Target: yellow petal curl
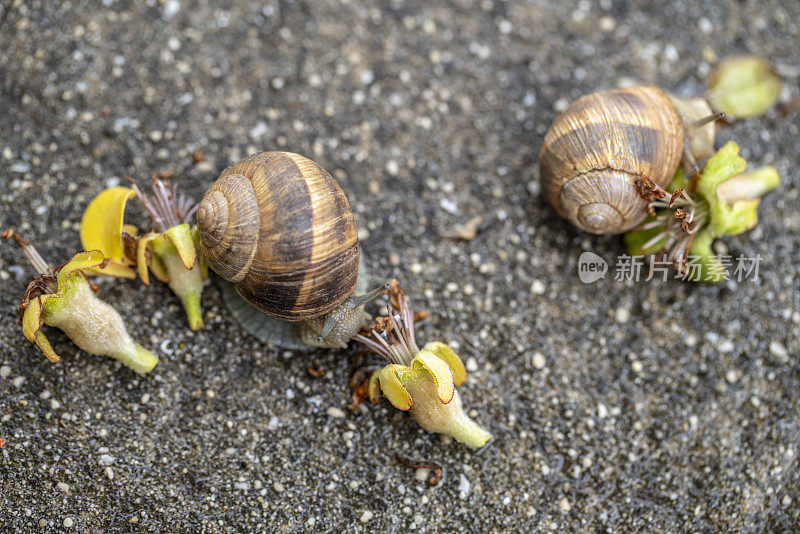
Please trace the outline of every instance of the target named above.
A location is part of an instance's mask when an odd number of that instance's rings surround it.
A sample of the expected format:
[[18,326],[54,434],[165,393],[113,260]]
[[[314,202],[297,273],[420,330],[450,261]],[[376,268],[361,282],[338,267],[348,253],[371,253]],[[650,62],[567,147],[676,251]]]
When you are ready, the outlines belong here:
[[418,370],[423,369],[428,372],[434,382],[438,398],[442,403],[447,404],[452,400],[455,392],[454,377],[451,369],[447,362],[441,359],[435,354],[429,351],[422,349],[412,361],[412,370]]
[[455,386],[460,386],[466,379],[466,370],[462,361],[450,347],[442,342],[435,341],[427,343],[422,350],[430,351],[448,364],[452,372]]
[[[135,278],[136,274],[125,257],[122,239],[124,210],[127,200],[137,195],[134,190],[121,186],[116,186],[105,190],[96,196],[87,207],[82,217],[80,229],[80,239],[85,250],[99,249],[110,262],[102,269],[95,269],[97,273],[130,278]],[[125,225],[125,231],[131,233],[132,227]]]
[[413,403],[411,396],[405,388],[402,383],[405,374],[412,370],[405,366],[397,364],[390,364],[376,372],[380,383],[380,387],[384,394],[394,407],[404,411],[410,409]]
[[171,227],[163,233],[174,245],[182,262],[187,270],[191,270],[197,258],[197,254],[191,230],[188,224],[184,223]]

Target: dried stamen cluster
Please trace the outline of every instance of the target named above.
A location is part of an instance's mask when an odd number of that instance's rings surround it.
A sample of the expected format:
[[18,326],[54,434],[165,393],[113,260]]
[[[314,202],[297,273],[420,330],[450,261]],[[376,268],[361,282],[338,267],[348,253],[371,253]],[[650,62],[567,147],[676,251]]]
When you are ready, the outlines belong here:
[[652,218],[638,227],[635,231],[645,231],[655,229],[661,230],[642,245],[642,249],[647,250],[663,243],[659,248],[660,259],[666,258],[683,277],[688,273],[689,252],[695,235],[708,222],[708,210],[705,202],[691,197],[683,187],[677,189],[671,194],[647,178],[641,177],[636,180],[635,184],[639,192],[648,202],[648,211]]
[[170,228],[180,224],[189,223],[199,204],[194,202],[183,193],[179,193],[177,184],[173,184],[171,192],[155,172],[152,177],[153,187],[153,195],[149,197],[130,179],[132,189],[136,192],[137,196],[151,217],[156,230],[161,234]]
[[[414,322],[422,319],[408,307],[404,294],[394,280],[390,286],[390,302],[387,306],[387,317],[378,317],[370,324],[365,326],[352,338],[360,342],[392,363],[409,366],[414,356],[421,351],[416,343],[414,327]],[[424,316],[427,316],[427,312],[423,312]]]

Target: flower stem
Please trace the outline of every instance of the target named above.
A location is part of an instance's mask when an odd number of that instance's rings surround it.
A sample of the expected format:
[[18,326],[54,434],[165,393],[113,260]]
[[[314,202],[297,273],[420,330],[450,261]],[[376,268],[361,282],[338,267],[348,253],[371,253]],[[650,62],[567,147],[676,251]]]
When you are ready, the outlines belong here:
[[191,329],[197,330],[203,327],[203,323],[200,302],[203,285],[199,259],[191,269],[187,270],[180,258],[177,251],[173,245],[169,245],[169,249],[159,255],[166,267],[169,278],[169,286],[172,290],[182,301]]
[[463,412],[453,417],[448,427],[447,433],[460,442],[472,448],[479,448],[484,446],[492,436],[488,431],[474,421],[464,413]]
[[203,327],[203,323],[201,309],[201,296],[199,291],[192,291],[180,296],[182,302],[191,328],[193,330],[198,330]]
[[40,276],[44,277],[49,289],[52,293],[56,291],[56,286],[50,279],[53,275],[53,269],[29,241],[24,239],[16,232],[10,228],[3,232],[2,237],[6,240],[13,238],[31,264]]
[[153,369],[158,362],[157,356],[137,343],[134,343],[132,347],[126,347],[126,350],[111,354],[111,356],[139,374],[144,375]]

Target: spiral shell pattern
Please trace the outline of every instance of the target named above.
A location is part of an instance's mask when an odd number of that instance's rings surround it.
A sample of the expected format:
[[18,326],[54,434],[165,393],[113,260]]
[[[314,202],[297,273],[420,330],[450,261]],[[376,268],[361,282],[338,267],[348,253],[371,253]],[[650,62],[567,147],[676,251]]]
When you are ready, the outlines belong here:
[[296,321],[319,317],[340,305],[353,291],[356,285],[360,253],[354,216],[345,196],[333,178],[318,164],[300,155],[286,152],[262,152],[232,164],[207,191],[197,209],[197,221],[202,252],[209,266],[222,277],[234,283],[238,292],[253,305],[271,316]]
[[546,134],[539,158],[541,179],[546,196],[560,215],[585,231],[598,234],[622,233],[638,225],[647,215],[647,203],[635,186],[636,177],[644,177],[663,187],[667,185],[681,161],[685,137],[685,129],[679,113],[668,95],[656,87],[637,86],[595,92],[573,102],[555,121]]

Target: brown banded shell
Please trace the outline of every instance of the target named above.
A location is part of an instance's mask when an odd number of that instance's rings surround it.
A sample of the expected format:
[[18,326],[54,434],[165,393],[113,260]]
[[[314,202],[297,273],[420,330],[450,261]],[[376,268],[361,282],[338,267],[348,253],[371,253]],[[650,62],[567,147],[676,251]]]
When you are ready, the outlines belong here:
[[660,89],[648,85],[594,92],[573,102],[555,121],[546,134],[539,157],[541,179],[546,196],[560,215],[585,231],[597,234],[623,233],[638,225],[647,216],[647,203],[635,186],[636,177],[644,177],[663,187],[668,184],[680,163],[684,149],[685,131],[682,119],[670,97]]
[[358,277],[359,247],[354,216],[343,192],[333,178],[318,164],[300,155],[286,152],[263,152],[233,163],[208,190],[197,208],[197,221],[202,252],[209,266],[222,277],[234,283],[237,290],[246,300],[265,313],[284,320],[299,321],[321,316],[343,303],[353,292]]

